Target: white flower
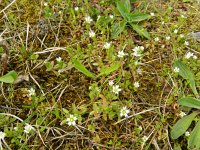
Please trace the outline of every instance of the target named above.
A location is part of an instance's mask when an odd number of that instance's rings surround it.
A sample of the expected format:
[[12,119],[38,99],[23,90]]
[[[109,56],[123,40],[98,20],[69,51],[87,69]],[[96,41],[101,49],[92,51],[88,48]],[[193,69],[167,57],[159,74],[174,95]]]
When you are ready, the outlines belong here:
[[97,20],[99,20],[101,16],[99,14],[97,17]]
[[95,33],[92,29],[91,31],[90,29],[89,36],[91,38],[95,37]]
[[188,43],[190,42],[186,41],[185,40],[184,45],[188,46],[190,44]]
[[178,29],[175,29],[174,32],[176,35],[178,33]]
[[153,12],[149,14],[152,16],[155,16],[155,13]]
[[137,46],[133,49],[131,50],[135,51],[131,54],[134,55],[135,57],[139,57],[142,56],[142,51],[143,53],[144,47],[142,46]]
[[85,18],[85,22],[89,24],[94,20],[89,16],[88,16],[86,17]]
[[161,48],[164,49],[165,47],[165,45],[162,45]]
[[18,127],[16,127],[12,128],[16,131],[18,130]]
[[2,139],[3,141],[6,135],[4,132],[0,131],[0,142]]
[[45,1],[44,6],[48,6],[48,3],[46,2]]
[[109,49],[111,45],[111,43],[106,42],[103,47],[106,49]]
[[125,117],[127,118],[128,117],[128,113],[130,113],[130,110],[125,107],[123,107],[120,111],[120,117],[126,116]]
[[114,85],[114,81],[112,80],[110,80],[108,84],[111,86]]
[[186,137],[189,137],[190,136],[190,132],[186,131],[185,134]]
[[58,62],[61,62],[63,60],[61,59],[63,58],[60,57],[56,58],[57,63]]
[[179,115],[182,119],[186,114],[186,113],[181,111]]
[[62,13],[62,11],[57,12],[61,15]]
[[25,133],[29,133],[33,130],[35,130],[34,127],[30,126],[32,125],[27,125],[24,127],[24,131]]
[[116,94],[118,94],[121,90],[119,87],[119,85],[115,85],[115,87],[114,85],[112,91]]
[[182,38],[184,37],[184,34],[182,34],[178,35]]
[[109,16],[112,20],[114,17],[113,15],[109,15]]
[[67,118],[66,122],[67,121],[69,126],[73,125],[74,127],[76,124],[77,117],[75,117],[75,116],[70,114],[70,116],[71,117]]
[[134,86],[135,88],[139,88],[140,85],[139,82],[134,82]]
[[154,39],[157,43],[159,41],[159,37],[155,37]]
[[125,54],[123,50],[121,51],[119,51],[117,56],[120,58],[123,58],[126,54],[126,52]]
[[75,7],[74,10],[77,11],[79,10],[79,7]]
[[186,16],[182,15],[181,14],[181,18],[188,18]]
[[143,142],[145,143],[148,139],[148,137],[147,136],[143,136],[142,139]]
[[186,59],[190,59],[189,58],[194,56],[194,54],[190,52],[188,52],[185,56]]
[[174,72],[178,73],[180,70],[178,67],[175,67],[174,70]]
[[193,55],[193,59],[197,59],[197,56],[195,55]]
[[165,22],[163,21],[161,23],[163,26]]
[[170,40],[170,38],[172,37],[168,36],[167,35],[166,40]]
[[139,126],[138,128],[141,132],[143,128],[142,127],[142,126]]
[[35,89],[31,88],[30,89],[29,91],[28,89],[29,96],[35,95]]

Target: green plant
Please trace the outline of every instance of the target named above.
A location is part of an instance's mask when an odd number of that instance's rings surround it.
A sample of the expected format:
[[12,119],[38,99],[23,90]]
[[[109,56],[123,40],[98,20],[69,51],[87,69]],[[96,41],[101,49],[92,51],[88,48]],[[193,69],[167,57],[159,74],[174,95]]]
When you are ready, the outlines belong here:
[[11,71],[9,72],[5,75],[0,77],[0,82],[9,83],[13,83],[17,78],[17,73],[15,71]]
[[150,15],[138,12],[135,12],[131,13],[131,4],[130,0],[118,0],[120,1],[116,1],[117,8],[123,18],[124,19],[120,22],[115,24],[114,25],[112,28],[112,33],[111,35],[114,40],[122,31],[123,31],[127,24],[132,27],[132,29],[136,31],[141,37],[146,37],[144,38],[150,39],[150,35],[144,28],[139,25],[140,22],[150,18]]
[[[174,68],[178,68],[179,70],[178,72],[180,76],[181,76],[186,80],[190,87],[196,97],[197,98],[188,96],[180,98],[178,101],[179,104],[186,107],[200,109],[200,102],[199,95],[196,88],[195,78],[193,73],[182,61],[178,60],[174,62]],[[192,122],[198,114],[198,112],[193,112],[193,113],[182,118],[174,125],[171,132],[171,136],[173,139],[177,139],[181,136],[187,131],[190,126]],[[198,119],[197,122],[188,140],[188,148],[195,148],[199,149],[200,147],[199,139],[200,137],[200,122]]]

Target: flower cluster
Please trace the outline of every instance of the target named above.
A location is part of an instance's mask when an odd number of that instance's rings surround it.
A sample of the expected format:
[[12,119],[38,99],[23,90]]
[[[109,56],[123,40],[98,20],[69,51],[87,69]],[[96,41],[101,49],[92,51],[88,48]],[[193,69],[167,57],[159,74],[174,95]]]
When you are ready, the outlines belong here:
[[136,57],[141,57],[144,50],[144,47],[142,46],[136,46],[133,50],[132,48],[133,52],[132,55],[134,55]]
[[192,53],[193,52],[188,52],[185,56],[186,59],[188,59],[192,57],[194,58],[192,59],[197,59],[197,56]]
[[120,117],[126,116],[125,117],[127,118],[128,117],[128,113],[130,113],[130,110],[125,107],[127,106],[123,107],[120,111]]

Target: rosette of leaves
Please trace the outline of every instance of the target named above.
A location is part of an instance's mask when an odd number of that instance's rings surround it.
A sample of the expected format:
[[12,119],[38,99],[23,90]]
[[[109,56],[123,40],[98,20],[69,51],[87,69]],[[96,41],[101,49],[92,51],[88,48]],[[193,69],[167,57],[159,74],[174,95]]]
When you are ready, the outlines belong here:
[[117,0],[116,2],[117,8],[120,13],[120,14],[123,18],[123,20],[119,22],[114,24],[112,27],[112,33],[111,35],[112,39],[115,39],[125,28],[128,25],[142,37],[144,37],[148,39],[150,39],[150,35],[147,31],[147,30],[143,28],[143,27],[139,25],[140,22],[150,18],[151,16],[148,14],[137,12],[131,12],[131,4],[130,0]]

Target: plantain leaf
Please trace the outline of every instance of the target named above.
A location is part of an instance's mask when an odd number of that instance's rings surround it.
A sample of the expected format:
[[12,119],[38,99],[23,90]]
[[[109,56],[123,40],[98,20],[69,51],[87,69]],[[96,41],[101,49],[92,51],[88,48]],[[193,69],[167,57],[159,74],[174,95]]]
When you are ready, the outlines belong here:
[[74,66],[77,70],[81,72],[85,75],[92,78],[95,78],[94,74],[92,73],[87,69],[86,69],[84,65],[80,63],[81,62],[75,59],[72,60]]
[[113,72],[117,70],[120,66],[120,64],[114,64],[110,66],[111,67],[101,69],[100,74],[99,73],[98,77],[104,75],[108,75]]
[[17,74],[14,70],[9,72],[5,75],[0,77],[0,81],[6,83],[13,83],[17,78]]
[[127,23],[126,21],[121,21],[123,22],[117,23],[112,27],[112,34],[111,35],[112,39],[115,39],[124,29]]
[[174,69],[175,67],[179,68],[179,75],[183,77],[185,79],[189,81],[190,88],[191,88],[196,97],[197,97],[199,96],[197,91],[195,83],[195,79],[194,75],[186,65],[179,60],[178,60],[176,61],[175,61],[174,65]]
[[178,121],[173,127],[171,133],[171,135],[172,139],[176,139],[178,138],[185,133],[191,124],[194,118],[195,118],[197,114],[198,113],[194,112],[193,113],[187,116],[186,116],[179,120]]
[[127,20],[127,16],[130,12],[131,8],[130,1],[128,0],[120,0],[116,2],[118,11],[119,11],[122,17],[126,20]]
[[130,23],[131,27],[132,25],[133,30],[134,30],[142,37],[146,37],[144,38],[150,39],[150,35],[149,34],[145,29],[140,26],[136,24]]
[[151,16],[147,14],[137,13],[128,13],[130,14],[126,14],[127,20],[129,23],[134,22],[139,22],[150,18]]
[[192,148],[199,149],[200,147],[200,122],[199,120],[195,127],[191,133],[191,134],[188,140],[188,145],[189,149]]
[[179,99],[178,103],[183,106],[185,106],[193,108],[200,109],[200,100],[197,99],[192,97],[186,97]]

